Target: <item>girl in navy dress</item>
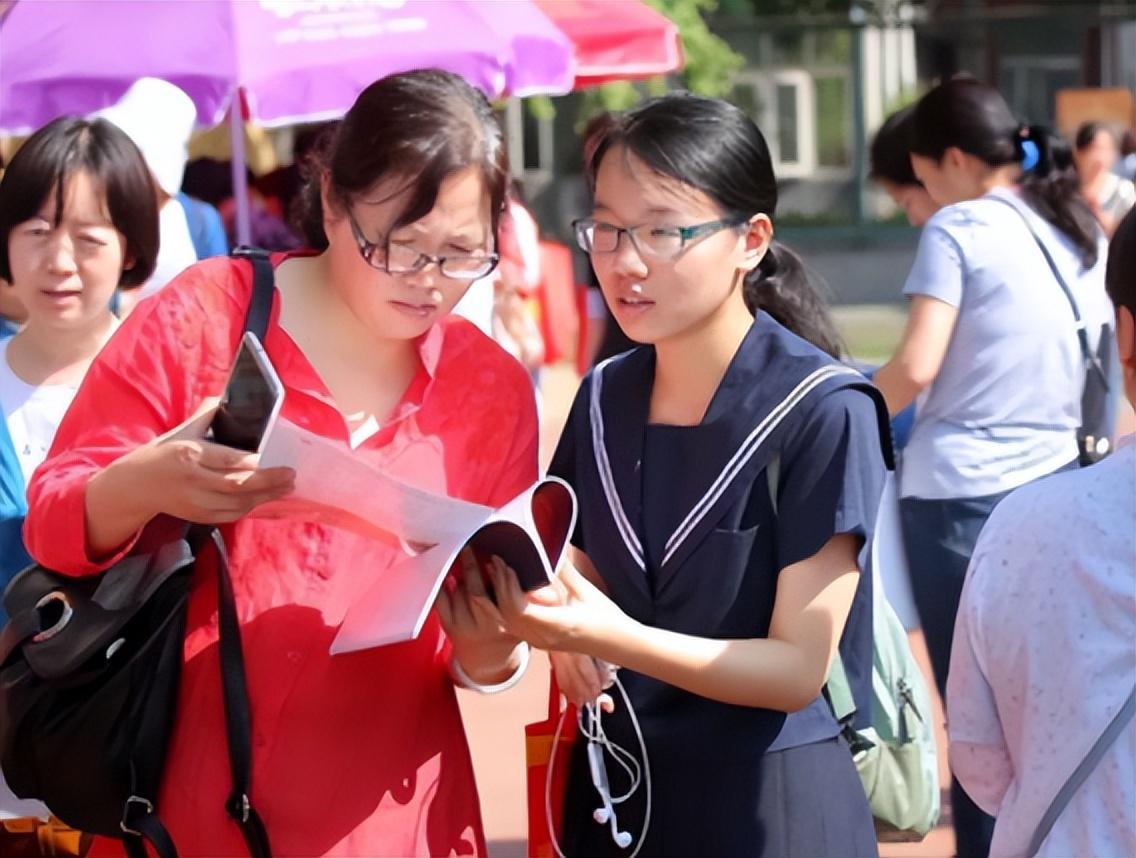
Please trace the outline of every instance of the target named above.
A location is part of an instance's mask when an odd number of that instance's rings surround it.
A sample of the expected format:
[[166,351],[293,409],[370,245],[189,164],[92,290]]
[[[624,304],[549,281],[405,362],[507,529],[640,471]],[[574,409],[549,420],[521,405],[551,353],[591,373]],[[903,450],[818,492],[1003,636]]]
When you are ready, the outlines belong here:
[[[873,820],[851,756],[821,689],[838,644],[861,711],[866,711],[871,658],[870,576],[861,574],[861,552],[871,536],[884,470],[887,424],[880,398],[863,378],[756,307],[801,319],[815,297],[797,260],[772,242],[776,187],[767,145],[753,122],[727,102],[676,94],[597,121],[589,130],[585,165],[594,195],[593,215],[575,224],[613,314],[624,331],[642,346],[597,366],[582,383],[550,470],[573,485],[581,506],[572,559],[550,587],[525,595],[499,559],[491,563],[498,602],[510,631],[551,652],[560,688],[576,704],[594,701],[602,688],[597,659],[616,666],[631,707],[620,696],[601,728],[611,743],[650,759],[638,791],[610,807],[592,781],[586,741],[574,746],[560,842],[567,856],[875,856]],[[606,747],[606,772],[614,798],[630,790],[628,773]],[[800,332],[823,343],[832,337],[815,328]]]

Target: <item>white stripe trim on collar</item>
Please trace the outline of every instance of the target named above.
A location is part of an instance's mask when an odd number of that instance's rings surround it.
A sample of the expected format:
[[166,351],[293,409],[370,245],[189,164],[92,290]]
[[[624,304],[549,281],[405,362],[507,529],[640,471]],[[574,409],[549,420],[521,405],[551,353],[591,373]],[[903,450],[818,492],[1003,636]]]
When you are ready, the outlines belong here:
[[662,566],[666,564],[714,505],[768,437],[800,401],[821,383],[834,376],[848,374],[859,375],[856,371],[847,367],[829,365],[816,370],[799,383],[754,429],[745,440],[708,490],[667,541]]
[[603,369],[615,358],[610,358],[595,367],[591,380],[590,415],[594,455],[605,495],[615,523],[626,548],[641,571],[646,571],[642,546],[634,529],[627,518],[616,488],[604,440],[603,419],[600,400]]

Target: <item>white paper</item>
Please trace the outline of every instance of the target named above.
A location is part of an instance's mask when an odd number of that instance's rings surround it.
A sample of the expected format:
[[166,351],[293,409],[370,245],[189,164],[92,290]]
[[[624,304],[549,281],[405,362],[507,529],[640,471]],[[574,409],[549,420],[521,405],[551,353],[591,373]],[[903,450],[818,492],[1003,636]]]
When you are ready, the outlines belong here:
[[332,655],[414,639],[419,634],[449,569],[464,543],[434,546],[416,556],[408,556],[379,574],[369,589],[349,610],[329,649]]
[[296,471],[295,491],[283,503],[266,505],[261,514],[272,516],[285,509],[299,513],[304,505],[314,505],[313,518],[373,535],[377,530],[414,545],[427,546],[451,542],[471,532],[492,513],[492,508],[422,490],[397,479],[367,462],[345,444],[312,433],[284,419],[279,419],[265,440],[260,459],[260,467],[290,467]]

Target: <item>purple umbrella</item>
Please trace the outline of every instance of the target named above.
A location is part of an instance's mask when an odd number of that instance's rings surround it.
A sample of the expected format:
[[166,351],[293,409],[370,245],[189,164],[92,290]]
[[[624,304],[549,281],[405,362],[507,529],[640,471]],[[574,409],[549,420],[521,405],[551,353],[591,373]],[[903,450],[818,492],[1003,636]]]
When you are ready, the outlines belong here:
[[365,85],[386,74],[415,68],[438,67],[458,73],[492,97],[508,92],[568,92],[574,73],[571,42],[529,0],[511,0],[490,4],[460,0],[191,0],[17,0],[0,23],[0,130],[13,133],[27,132],[62,114],[84,114],[115,102],[135,80],[147,76],[165,79],[186,91],[197,105],[200,125],[220,123],[237,86],[247,91],[251,118],[267,128],[342,115]]
[[[24,134],[63,114],[86,114],[117,101],[133,81],[146,76],[162,78],[184,89],[196,104],[199,124],[210,127],[223,119],[238,90],[244,90],[250,118],[267,128],[341,116],[367,84],[391,72],[435,66],[458,73],[492,97],[505,93],[568,92],[575,74],[570,40],[527,0],[511,0],[490,4],[460,0],[130,0],[17,0],[0,22],[0,131]],[[234,193],[244,199],[243,134],[234,133]]]

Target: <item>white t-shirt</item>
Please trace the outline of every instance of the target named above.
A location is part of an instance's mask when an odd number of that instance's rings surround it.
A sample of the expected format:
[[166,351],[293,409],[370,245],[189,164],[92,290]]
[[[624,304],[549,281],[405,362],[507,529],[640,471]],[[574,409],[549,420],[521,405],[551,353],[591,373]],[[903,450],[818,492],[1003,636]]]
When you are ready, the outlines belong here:
[[[1085,369],[1070,305],[1020,215],[1007,205],[984,197],[941,208],[925,226],[904,294],[935,297],[958,309],[957,321],[939,374],[918,401],[915,423],[903,455],[901,496],[937,499],[980,497],[1010,490],[1045,475],[1074,460]],[[1046,245],[1075,296],[1095,349],[1102,325],[1112,326],[1113,313],[1102,283],[1108,246],[1101,233],[1097,264],[1084,271],[1079,252],[1065,236],[1031,210],[1008,188],[988,193],[1016,201]]]
[[1127,180],[1114,174],[1107,174],[1105,179],[1106,189],[1101,198],[1101,207],[1105,214],[1118,221],[1122,219],[1136,203],[1136,188],[1131,180]]
[[0,342],[0,404],[26,485],[36,468],[45,460],[59,426],[78,389],[78,385],[30,385],[15,375],[10,366],[7,357],[10,339]]
[[[1088,468],[1062,473],[1015,491],[995,509],[978,541],[960,600],[947,688],[952,770],[975,803],[997,818],[990,850],[991,856],[1022,856],[1047,807],[1128,698],[1136,674],[1136,438],[1130,435],[1102,462]],[[1136,855],[1136,721],[1130,721],[1060,815],[1041,847],[1040,856],[1112,858]]]

